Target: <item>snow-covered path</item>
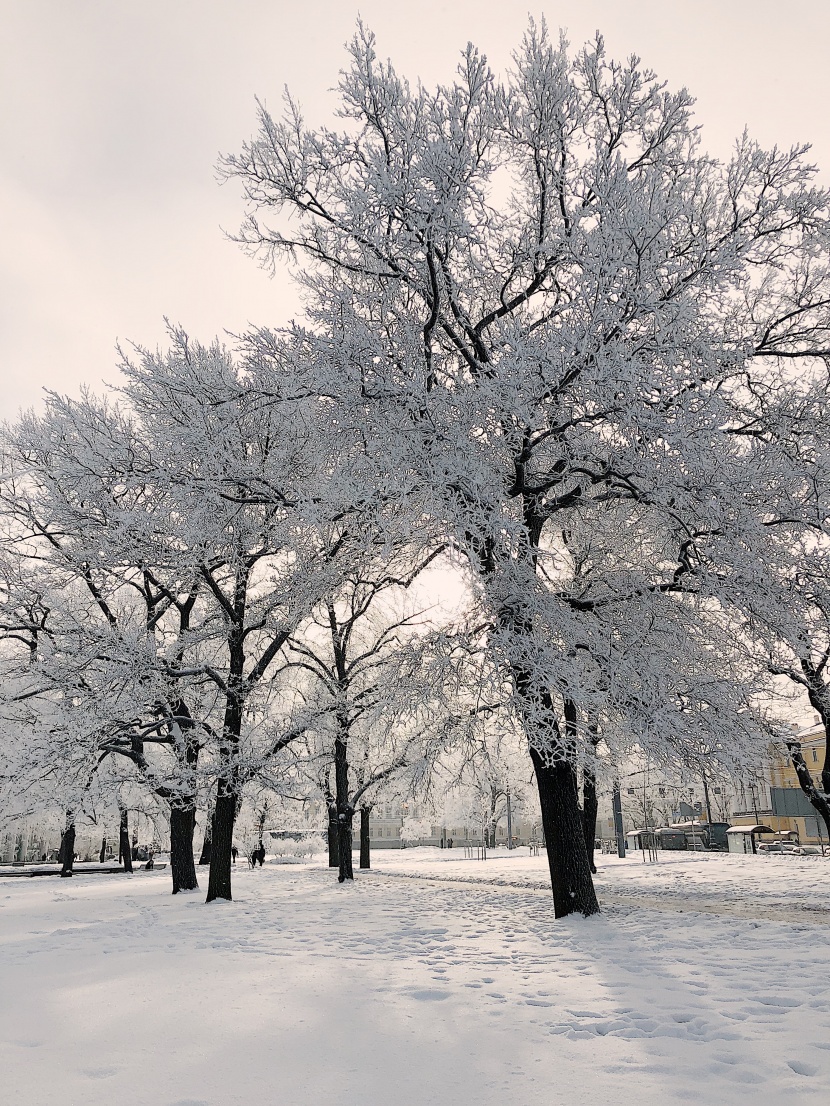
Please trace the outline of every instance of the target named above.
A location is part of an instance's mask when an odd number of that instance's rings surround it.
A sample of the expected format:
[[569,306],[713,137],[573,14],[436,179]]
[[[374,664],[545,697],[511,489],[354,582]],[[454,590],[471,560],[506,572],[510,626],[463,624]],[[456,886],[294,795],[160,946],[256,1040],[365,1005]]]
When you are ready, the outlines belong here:
[[[741,856],[718,854],[663,853],[658,864],[643,863],[641,854],[632,853],[622,862],[615,856],[597,856],[598,872],[595,880],[602,908],[629,906],[675,912],[695,911],[732,917],[830,926],[830,857]],[[403,852],[391,851],[379,853],[374,860],[375,868],[388,876],[428,880],[461,886],[472,884],[499,889],[523,889],[550,899],[550,881],[546,856],[530,858],[524,849],[509,853],[503,849],[489,853],[487,862],[465,860],[461,850],[443,852],[421,847]]]
[[[550,899],[529,889],[391,879],[382,870],[361,876],[352,887],[338,887],[327,868],[273,865],[235,873],[236,902],[204,906],[201,894],[172,897],[166,873],[60,880],[0,880],[0,1064],[4,1101],[15,1106],[134,1104],[141,1106],[297,1106],[357,1102],[365,1106],[524,1106],[614,1102],[626,1106],[684,1102],[776,1104],[822,1101],[830,1090],[830,959],[824,927],[611,906],[602,917],[553,923]],[[401,855],[379,859],[381,870],[407,862]]]

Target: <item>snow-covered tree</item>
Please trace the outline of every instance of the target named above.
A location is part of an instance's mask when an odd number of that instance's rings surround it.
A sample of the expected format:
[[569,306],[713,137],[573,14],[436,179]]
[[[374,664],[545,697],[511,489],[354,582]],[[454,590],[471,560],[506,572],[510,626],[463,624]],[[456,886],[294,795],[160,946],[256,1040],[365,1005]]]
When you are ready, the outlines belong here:
[[740,395],[742,416],[734,425],[734,433],[746,441],[746,462],[754,472],[754,484],[747,502],[745,525],[731,542],[723,542],[721,571],[724,579],[723,595],[735,612],[732,621],[753,663],[789,685],[795,697],[795,709],[803,711],[807,705],[818,714],[825,733],[825,750],[815,778],[788,723],[782,721],[775,729],[778,744],[791,758],[801,788],[830,833],[830,401],[826,360],[813,360],[796,378],[776,387],[745,389]]
[[[329,810],[332,846],[335,838],[340,882],[353,878],[352,859],[353,819],[358,808],[361,814],[361,867],[368,867],[368,817],[377,794],[408,774],[424,773],[424,764],[440,743],[441,685],[447,666],[439,668],[446,657],[439,626],[427,627],[416,612],[401,608],[410,587],[441,553],[441,546],[429,547],[429,533],[411,531],[395,546],[383,541],[383,533],[376,533],[377,548],[363,536],[354,568],[344,572],[337,588],[289,641],[280,673],[305,677],[305,709],[317,712],[317,721],[307,723],[309,757]],[[346,534],[337,532],[336,542],[343,545]]]
[[[745,135],[725,165],[703,154],[688,92],[671,92],[635,59],[611,62],[600,37],[574,54],[531,22],[506,79],[498,81],[472,45],[464,51],[454,82],[432,90],[410,84],[377,58],[374,37],[360,26],[338,86],[344,130],[308,129],[290,98],[280,120],[261,108],[259,135],[223,163],[225,174],[242,182],[250,209],[239,239],[264,265],[300,258],[310,327],[293,337],[306,356],[335,371],[338,410],[360,419],[367,452],[397,478],[399,491],[431,494],[431,511],[465,555],[491,619],[490,645],[508,673],[533,760],[547,837],[556,914],[597,911],[576,796],[582,737],[566,722],[565,703],[595,700],[594,664],[574,664],[585,629],[601,604],[611,625],[617,600],[625,608],[692,588],[699,553],[724,520],[739,446],[728,433],[731,380],[774,372],[776,363],[824,348],[828,325],[827,194],[817,186],[803,148],[765,151]],[[636,568],[574,588],[566,541],[576,524],[589,530],[612,515],[622,563],[645,514],[652,541]],[[632,653],[626,672],[655,674],[648,653]]]
[[[196,887],[192,842],[198,791],[212,780],[217,788],[208,898],[229,897],[233,819],[244,783],[296,735],[281,731],[277,690],[266,677],[294,627],[318,601],[311,562],[302,562],[302,539],[309,480],[325,470],[320,451],[310,446],[298,408],[247,400],[238,367],[218,344],[205,348],[174,330],[169,353],[142,352],[122,366],[127,380],[119,406],[84,396],[80,401],[51,397],[44,416],[27,416],[6,435],[2,502],[10,558],[39,567],[42,599],[32,599],[49,613],[45,628],[35,625],[33,608],[25,631],[40,642],[34,669],[21,645],[22,679],[38,680],[42,761],[85,779],[102,756],[118,757],[134,766],[152,791],[170,805],[173,890]],[[28,601],[20,589],[15,609],[23,613]],[[34,688],[25,700],[34,708]]]

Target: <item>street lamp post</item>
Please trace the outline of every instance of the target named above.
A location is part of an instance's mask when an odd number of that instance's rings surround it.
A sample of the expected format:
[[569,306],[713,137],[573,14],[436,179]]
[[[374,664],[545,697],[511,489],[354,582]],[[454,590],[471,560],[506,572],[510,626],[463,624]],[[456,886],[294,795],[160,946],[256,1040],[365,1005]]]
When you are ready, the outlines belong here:
[[621,795],[619,783],[614,786],[612,797],[612,803],[614,826],[617,843],[618,857],[625,858],[626,854],[626,847],[623,826],[621,799]]

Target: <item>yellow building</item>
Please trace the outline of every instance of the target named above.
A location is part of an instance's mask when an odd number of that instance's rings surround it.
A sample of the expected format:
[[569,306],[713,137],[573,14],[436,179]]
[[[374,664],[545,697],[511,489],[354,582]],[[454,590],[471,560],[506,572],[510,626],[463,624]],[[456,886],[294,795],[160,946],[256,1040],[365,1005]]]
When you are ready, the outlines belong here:
[[[827,833],[822,819],[811,805],[801,789],[791,760],[787,754],[779,750],[771,750],[771,759],[766,771],[770,805],[762,811],[743,811],[734,813],[733,824],[738,825],[760,820],[776,833],[796,832],[800,844],[827,844]],[[813,725],[795,733],[801,745],[804,760],[816,783],[820,786],[820,773],[823,765],[825,745],[825,735],[821,725]]]

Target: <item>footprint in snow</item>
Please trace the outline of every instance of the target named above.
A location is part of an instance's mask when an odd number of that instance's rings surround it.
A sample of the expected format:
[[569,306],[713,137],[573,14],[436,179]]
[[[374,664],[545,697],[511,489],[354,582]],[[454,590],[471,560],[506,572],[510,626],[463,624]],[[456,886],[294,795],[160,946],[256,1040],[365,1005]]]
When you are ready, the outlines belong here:
[[819,1070],[817,1066],[802,1060],[798,1059],[787,1061],[788,1067],[797,1074],[807,1077],[812,1077],[816,1075]]

